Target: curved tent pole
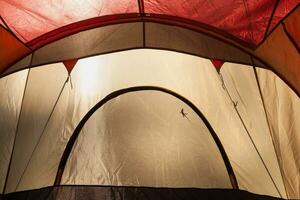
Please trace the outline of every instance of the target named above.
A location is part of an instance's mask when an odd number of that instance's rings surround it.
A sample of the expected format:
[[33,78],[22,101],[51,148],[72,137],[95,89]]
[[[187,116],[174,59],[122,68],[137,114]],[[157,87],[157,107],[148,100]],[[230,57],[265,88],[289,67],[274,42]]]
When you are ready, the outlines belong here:
[[54,186],[60,185],[63,173],[69,157],[76,141],[81,131],[85,124],[94,113],[106,103],[111,100],[121,95],[128,93],[140,91],[159,91],[173,96],[187,104],[198,116],[205,124],[214,140],[218,148],[224,162],[233,189],[239,189],[237,180],[232,167],[230,161],[222,144],[219,138],[216,133],[213,129],[209,122],[197,107],[190,101],[184,97],[177,93],[167,89],[161,87],[153,86],[137,86],[118,90],[111,93],[101,100],[93,107],[91,108],[81,120],[75,129],[68,142],[62,155],[55,179]]

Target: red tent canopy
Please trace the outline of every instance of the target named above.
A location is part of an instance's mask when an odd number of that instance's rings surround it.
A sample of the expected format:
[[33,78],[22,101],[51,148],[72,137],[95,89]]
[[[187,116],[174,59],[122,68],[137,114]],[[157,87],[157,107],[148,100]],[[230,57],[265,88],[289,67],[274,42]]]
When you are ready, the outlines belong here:
[[100,1],[95,0],[83,1],[78,0],[74,1],[49,1],[45,0],[39,1],[18,0],[0,1],[0,12],[2,17],[15,34],[24,42],[30,41],[53,30],[69,24],[83,20],[110,15],[116,16],[105,19],[105,21],[128,18],[141,14],[158,19],[167,19],[189,23],[197,24],[230,36],[250,44],[256,45],[263,40],[267,32],[270,32],[278,23],[283,18],[291,11],[295,8],[299,1],[295,0],[278,1],[272,0],[255,0],[241,1],[231,0],[225,1],[221,0],[209,1],[204,0],[194,1],[177,0],[175,1],[153,0],[148,0]]

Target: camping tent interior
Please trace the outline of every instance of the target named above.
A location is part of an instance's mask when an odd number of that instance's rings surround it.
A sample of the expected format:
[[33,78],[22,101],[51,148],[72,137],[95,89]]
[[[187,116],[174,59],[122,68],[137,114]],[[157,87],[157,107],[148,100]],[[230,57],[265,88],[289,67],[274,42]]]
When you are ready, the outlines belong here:
[[51,1],[2,0],[0,6],[0,199],[92,199],[122,200],[139,199],[190,199],[300,199],[300,30],[300,0],[232,0],[228,1],[214,0],[209,1],[201,0],[120,0],[116,1],[102,0]]

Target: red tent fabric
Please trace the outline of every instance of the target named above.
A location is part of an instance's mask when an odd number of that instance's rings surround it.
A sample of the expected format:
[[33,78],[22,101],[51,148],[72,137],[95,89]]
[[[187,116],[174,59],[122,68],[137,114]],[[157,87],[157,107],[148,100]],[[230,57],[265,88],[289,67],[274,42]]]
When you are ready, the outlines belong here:
[[[0,2],[0,11],[1,15],[16,35],[25,42],[27,42],[50,31],[72,23],[86,19],[110,15],[119,15],[133,13],[138,13],[144,11],[147,16],[153,16],[158,19],[169,17],[175,20],[187,20],[191,23],[196,23],[221,32],[248,43],[256,45],[263,40],[267,29],[270,31],[277,25],[279,21],[287,15],[300,2],[296,0],[277,1],[273,0],[258,0],[238,1],[232,0],[228,1],[218,0],[211,1],[201,0],[196,1],[190,0],[189,1],[183,0],[170,1],[160,0],[140,0],[108,1],[110,0],[100,1],[93,0],[91,1],[46,1],[10,0]],[[143,9],[139,12],[139,5],[143,5]]]

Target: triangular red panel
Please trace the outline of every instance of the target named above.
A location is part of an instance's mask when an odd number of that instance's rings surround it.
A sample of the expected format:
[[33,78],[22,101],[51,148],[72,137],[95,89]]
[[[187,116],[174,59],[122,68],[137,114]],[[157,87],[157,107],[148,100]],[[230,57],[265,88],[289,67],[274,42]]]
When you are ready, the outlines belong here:
[[217,70],[218,72],[220,70],[224,63],[224,61],[219,59],[211,59],[211,63],[212,62],[214,66]]
[[78,60],[79,59],[69,59],[71,60],[67,60],[63,61],[63,63],[65,66],[69,74],[70,74],[72,70],[76,64]]

